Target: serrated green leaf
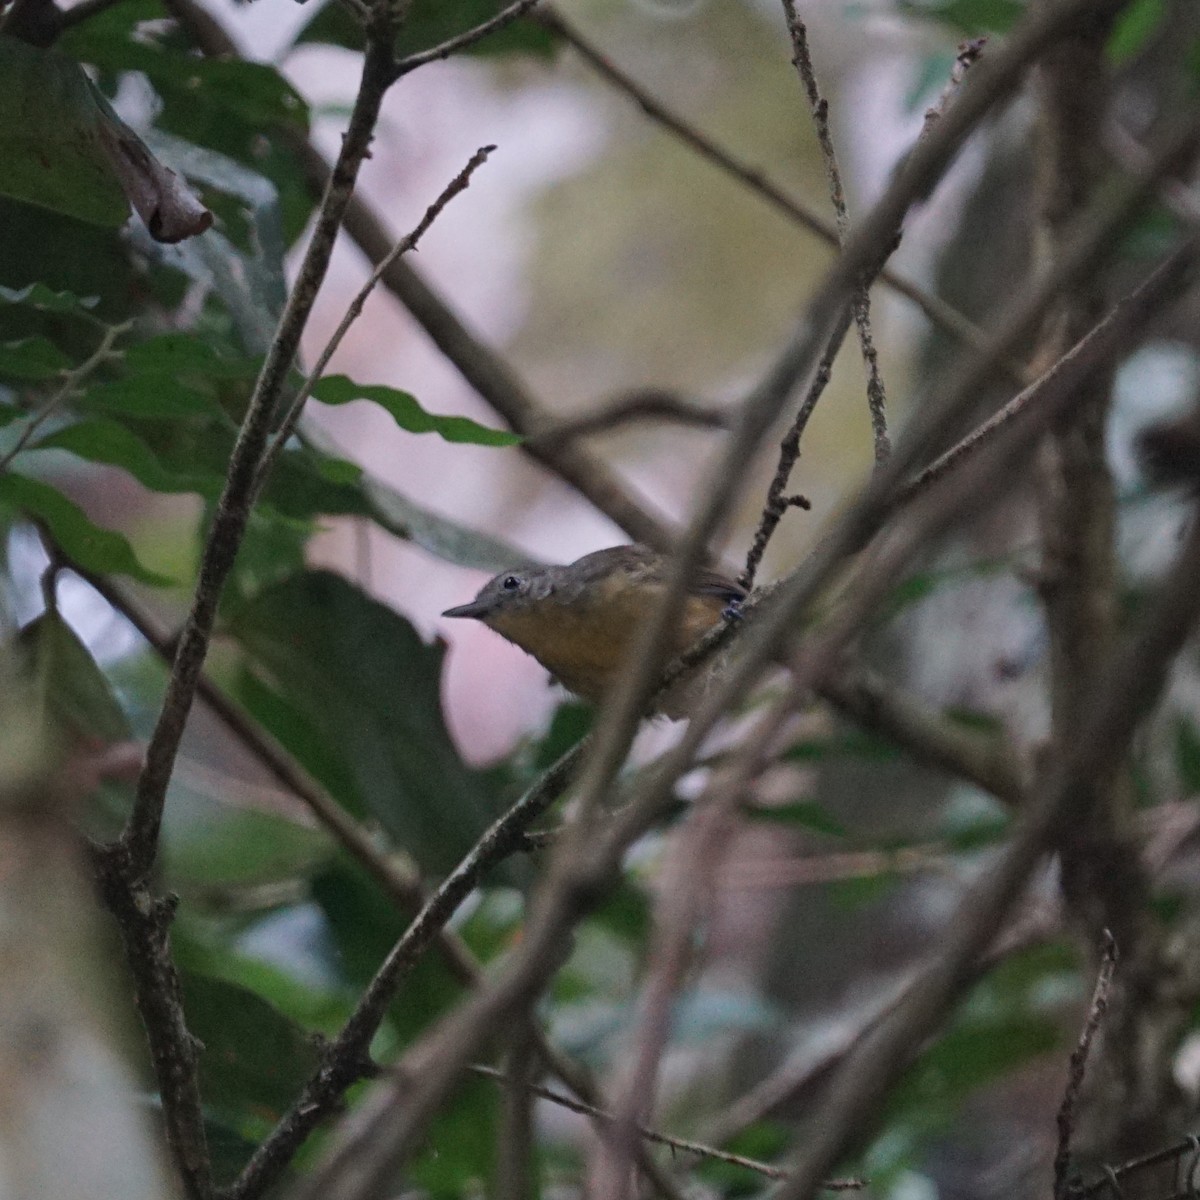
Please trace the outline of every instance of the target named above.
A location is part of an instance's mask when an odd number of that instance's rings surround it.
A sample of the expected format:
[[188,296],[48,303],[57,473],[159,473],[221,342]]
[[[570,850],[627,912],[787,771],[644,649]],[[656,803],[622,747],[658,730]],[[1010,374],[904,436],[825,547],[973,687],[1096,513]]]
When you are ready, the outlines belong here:
[[58,376],[71,367],[70,360],[48,339],[42,336],[35,336],[0,344],[0,376],[31,381],[45,380]]
[[511,432],[485,427],[468,418],[456,416],[442,416],[428,413],[412,395],[383,385],[360,385],[344,376],[326,376],[319,381],[313,391],[313,398],[330,405],[341,405],[357,400],[370,400],[385,409],[402,429],[415,433],[435,432],[449,442],[496,446],[515,445],[522,439]]
[[0,503],[45,523],[52,536],[69,557],[87,569],[102,574],[120,574],[154,586],[167,586],[173,581],[148,569],[140,562],[127,539],[122,534],[96,526],[80,508],[52,486],[19,473],[11,468],[0,476]]
[[40,311],[59,313],[71,313],[94,308],[99,301],[96,296],[80,297],[69,291],[56,291],[39,282],[17,289],[0,286],[0,301],[31,307]]

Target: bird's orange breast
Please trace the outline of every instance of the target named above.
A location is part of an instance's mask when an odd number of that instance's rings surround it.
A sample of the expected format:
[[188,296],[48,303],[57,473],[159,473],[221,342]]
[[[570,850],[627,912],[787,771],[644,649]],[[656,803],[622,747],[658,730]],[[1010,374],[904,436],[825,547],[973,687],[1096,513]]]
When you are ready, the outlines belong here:
[[[648,619],[662,591],[661,584],[604,579],[589,589],[587,594],[565,603],[553,598],[527,609],[497,614],[488,622],[494,629],[535,657],[568,689],[594,704],[603,697],[623,664],[625,652],[637,630]],[[719,596],[688,596],[682,618],[669,645],[669,658],[679,654],[719,621],[725,603]]]

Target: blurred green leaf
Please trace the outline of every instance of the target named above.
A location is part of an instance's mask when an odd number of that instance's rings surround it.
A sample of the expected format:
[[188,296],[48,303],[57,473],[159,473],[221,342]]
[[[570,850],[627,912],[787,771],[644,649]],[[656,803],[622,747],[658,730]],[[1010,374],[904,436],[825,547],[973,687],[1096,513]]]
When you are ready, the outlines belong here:
[[101,138],[101,116],[86,76],[77,62],[55,51],[37,49],[11,37],[0,38],[0,193],[98,225],[113,227],[125,224],[130,209]]
[[140,13],[132,7],[128,13],[109,11],[71,28],[58,42],[63,52],[105,71],[139,71],[146,76],[169,104],[188,104],[194,110],[214,112],[260,126],[283,123],[307,130],[307,107],[298,92],[273,67],[260,63],[220,58],[204,58],[172,48],[153,36],[130,36],[130,18],[139,15],[150,21],[162,18],[157,5],[145,5]]
[[511,432],[485,427],[468,418],[456,416],[441,416],[426,412],[415,398],[408,393],[381,385],[360,385],[344,376],[325,376],[313,388],[313,397],[326,405],[340,405],[357,400],[369,400],[383,407],[403,430],[415,433],[435,432],[450,442],[495,446],[515,445],[522,439]]
[[622,877],[607,893],[604,899],[593,913],[593,919],[600,925],[620,938],[640,946],[651,930],[653,916],[650,900],[645,891],[627,877]]
[[172,580],[145,568],[124,536],[95,525],[80,508],[52,486],[19,473],[10,467],[0,478],[0,504],[44,522],[54,539],[69,557],[87,569],[102,574],[121,574],[147,584],[166,587]]
[[755,820],[789,825],[832,836],[845,837],[847,832],[844,826],[834,818],[818,803],[811,801],[800,801],[779,805],[753,805],[744,809],[745,814]]
[[[326,915],[336,946],[341,974],[357,991],[365,987],[409,923],[359,866],[342,857],[317,875],[312,882],[312,894]],[[462,996],[462,986],[454,977],[436,948],[421,957],[406,977],[389,1011],[389,1030],[399,1044],[406,1044]]]
[[0,302],[28,306],[41,311],[60,313],[85,313],[96,306],[98,298],[94,296],[80,297],[68,291],[56,291],[42,283],[37,282],[18,289],[0,286]]
[[122,742],[132,737],[130,725],[106,677],[71,627],[57,614],[45,613],[22,628],[20,644],[29,661],[44,718],[56,727],[60,735],[71,739],[97,739],[105,743]]
[[1111,64],[1118,66],[1128,61],[1145,45],[1158,27],[1167,11],[1166,0],[1136,0],[1120,13],[1106,48],[1107,56]]
[[[509,0],[415,0],[397,37],[396,54],[401,57],[430,48],[471,29],[494,16],[508,4]],[[522,19],[472,45],[464,54],[497,55],[524,52],[546,57],[553,54],[556,44],[549,32],[536,22]],[[358,50],[364,46],[362,27],[345,7],[335,1],[324,5],[296,38],[298,43],[321,42]]]
[[203,379],[222,379],[245,380],[254,378],[258,370],[257,360],[224,355],[204,338],[193,333],[166,333],[132,345],[124,352],[125,366],[131,373],[173,377],[182,376]]
[[469,1195],[494,1194],[489,1184],[495,1165],[495,1148],[499,1132],[501,1091],[493,1081],[469,1076],[456,1088],[450,1101],[434,1120],[424,1141],[426,1149],[414,1159],[405,1174],[414,1187],[434,1200],[460,1200]]
[[972,37],[988,33],[1007,33],[1024,13],[1024,6],[1021,0],[898,0],[898,9],[906,15],[932,20],[948,26],[959,34]]
[[1194,724],[1188,717],[1180,717],[1176,724],[1175,754],[1176,766],[1180,781],[1186,795],[1193,795],[1200,792],[1200,737]]
[[[101,752],[107,746],[128,741],[133,735],[129,721],[108,680],[82,641],[59,615],[47,612],[22,628],[18,642],[24,654],[39,724],[59,746],[84,755]],[[98,780],[78,812],[79,822],[89,836],[104,839],[117,836],[131,807],[133,795],[133,782]]]
[[326,572],[304,572],[267,589],[229,613],[228,627],[250,656],[250,668],[290,701],[322,739],[328,756],[343,763],[336,777],[322,780],[332,790],[352,780],[353,795],[334,793],[353,809],[369,811],[426,872],[443,872],[454,866],[490,821],[494,809],[480,775],[463,764],[445,727],[440,707],[440,678],[444,647],[425,644],[407,621],[342,578]]
[[122,379],[91,385],[76,403],[79,408],[117,415],[171,420],[191,418],[220,419],[223,414],[216,402],[210,395],[170,375],[142,371]]
[[145,442],[116,421],[97,419],[76,422],[34,442],[25,452],[53,449],[66,451],[88,461],[122,468],[146,487],[161,493],[197,493],[213,498],[219,494],[224,478],[214,473],[199,472],[183,475],[164,468]]
[[184,765],[177,769],[172,779],[163,825],[163,858],[166,881],[171,888],[186,895],[264,885],[306,878],[333,855],[333,846],[326,832],[242,801],[239,794],[250,789],[247,784]]
[[248,1113],[267,1123],[276,1120],[294,1099],[319,1060],[309,1036],[265,1000],[247,988],[185,970],[182,980],[189,1029],[204,1044],[200,1057],[201,1088],[206,1103],[228,1113]]
[[70,368],[71,363],[67,356],[45,337],[37,336],[0,344],[0,375],[23,380],[43,380],[53,378]]
[[894,744],[877,735],[854,729],[836,732],[825,738],[805,739],[793,744],[784,754],[785,760],[799,762],[818,762],[833,758],[843,757],[882,762],[894,761],[901,756]]

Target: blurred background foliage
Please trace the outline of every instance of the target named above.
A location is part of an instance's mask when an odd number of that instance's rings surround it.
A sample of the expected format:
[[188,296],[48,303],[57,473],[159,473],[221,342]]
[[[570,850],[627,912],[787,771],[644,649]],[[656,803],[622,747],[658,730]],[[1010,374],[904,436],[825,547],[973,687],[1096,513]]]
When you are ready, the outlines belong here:
[[[254,61],[203,58],[160,0],[119,0],[40,49],[0,37],[0,613],[7,645],[58,753],[149,736],[166,669],[128,617],[141,612],[169,649],[236,432],[315,203],[296,139],[328,145],[352,92],[360,32],[344,7],[274,0],[215,10]],[[240,553],[209,667],[220,688],[400,860],[431,882],[456,862],[488,821],[588,726],[587,713],[552,696],[530,664],[468,630],[456,685],[432,614],[473,592],[479,573],[534,557],[565,558],[619,539],[612,528],[532,467],[388,297],[377,297],[275,468]],[[490,167],[429,237],[428,270],[562,418],[629,387],[657,385],[710,405],[736,397],[783,334],[830,251],[646,121],[533,22],[519,22],[463,58],[407,80],[389,102],[364,190],[399,228],[434,196],[460,146],[499,140],[505,166]],[[771,1159],[818,1094],[812,1080],[732,1128],[724,1110],[780,1067],[814,1064],[886,1002],[951,903],[1008,831],[1008,815],[995,801],[813,711],[739,832],[674,1030],[659,1125]],[[183,897],[174,934],[219,1174],[229,1178],[294,1097],[317,1059],[312,1036],[336,1032],[405,920],[228,725],[201,704],[167,803],[162,885]],[[911,1068],[861,1166],[877,1196],[1017,1195],[1043,1188],[1065,1058],[1087,986],[1074,945],[1051,923],[979,983],[962,1012]],[[576,0],[563,10],[660,98],[816,206],[825,191],[775,5],[759,0]],[[874,660],[977,727],[1039,731],[1042,629],[1028,584],[1028,509],[1017,501],[898,586],[871,639]],[[1019,0],[863,0],[807,7],[850,182],[852,213],[876,191],[944,81],[959,37],[1003,33],[1025,8]],[[1028,263],[1029,105],[1021,101],[993,121],[907,234],[897,262],[984,324]],[[621,1050],[636,1003],[665,828],[638,846],[622,884],[586,923],[541,1012],[555,1042],[602,1073]],[[1131,610],[1169,553],[1182,510],[1147,494],[1127,452],[1133,430],[1186,400],[1200,378],[1194,323],[1179,317],[1121,370],[1111,454],[1121,487],[1124,584]],[[132,221],[97,146],[101,96],[197,192],[216,220],[202,237],[166,247]],[[768,565],[793,564],[871,457],[857,364],[846,359],[805,443],[801,488],[818,503],[812,517],[791,517]],[[1108,47],[1122,100],[1150,111],[1200,86],[1200,41],[1186,1],[1137,0]],[[435,1198],[473,1194],[493,1173],[500,1095],[491,1080],[471,1079],[438,1123],[408,1183]],[[1193,655],[1138,752],[1146,817],[1200,788],[1199,684]],[[713,432],[640,426],[599,438],[595,447],[673,515],[683,513]],[[518,937],[525,889],[540,860],[534,853],[491,877],[454,926],[484,964]],[[897,421],[920,379],[952,350],[896,299],[881,293],[877,319]],[[403,987],[374,1046],[385,1057],[403,1047],[462,993],[448,967],[430,955]],[[575,1178],[587,1133],[580,1120],[540,1106],[538,1170],[544,1187]],[[496,11],[496,0],[416,0],[401,50],[422,49]],[[90,793],[78,817],[91,834],[112,833],[128,807],[132,786],[113,780]],[[307,348],[317,348],[364,267],[346,247]],[[1187,920],[1196,862],[1177,853],[1159,898],[1169,919]],[[755,1193],[763,1181],[739,1167],[708,1164],[696,1178],[716,1195]],[[1160,245],[1161,214],[1150,214],[1125,247],[1115,279]],[[736,562],[763,491],[750,485],[727,551]]]

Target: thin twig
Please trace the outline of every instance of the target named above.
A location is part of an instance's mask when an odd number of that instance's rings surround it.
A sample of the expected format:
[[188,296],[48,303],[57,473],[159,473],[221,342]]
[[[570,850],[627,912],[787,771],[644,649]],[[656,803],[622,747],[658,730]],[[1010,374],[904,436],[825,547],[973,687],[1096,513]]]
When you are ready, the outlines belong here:
[[[756,1159],[736,1154],[699,1142],[666,1134],[644,1125],[639,1125],[637,1130],[642,1139],[702,1158],[734,1165],[773,1180],[787,1179],[787,1171]],[[590,1117],[603,1124],[611,1124],[616,1120],[612,1113],[539,1085],[514,1079],[510,1074],[482,1064],[472,1064],[469,1069],[475,1074],[509,1085],[518,1084],[537,1097],[573,1112]],[[870,1185],[863,1179],[837,1179],[826,1181],[821,1188],[827,1191],[860,1191]]]
[[1094,990],[1078,1042],[1070,1057],[1068,1080],[1056,1119],[1058,1138],[1053,1170],[1054,1176],[1053,1194],[1056,1200],[1063,1200],[1067,1193],[1071,1159],[1071,1144],[1074,1131],[1075,1117],[1092,1043],[1102,1023],[1108,1002],[1108,994],[1118,959],[1118,947],[1110,931],[1105,930],[1100,963]]
[[928,131],[934,123],[943,116],[963,82],[970,67],[978,60],[987,44],[988,38],[984,36],[966,40],[959,45],[949,79],[935,102],[924,114],[923,132]]
[[468,30],[426,50],[415,53],[397,62],[394,69],[395,78],[399,79],[422,66],[434,61],[443,60],[501,30],[533,9],[540,0],[515,0],[493,17]]
[[643,388],[615,397],[587,412],[550,423],[545,430],[533,434],[526,440],[543,448],[560,446],[569,441],[607,431],[624,424],[643,421],[662,421],[680,425],[711,429],[728,429],[731,415],[723,408],[704,408],[692,403],[672,392],[659,389]]
[[[766,549],[788,507],[783,496],[799,456],[801,440],[812,414],[830,379],[835,359],[848,330],[852,314],[859,327],[860,343],[868,371],[868,395],[875,432],[876,466],[886,460],[890,453],[883,413],[884,397],[881,380],[871,373],[875,355],[869,324],[869,289],[895,246],[901,227],[898,219],[892,242],[882,249],[876,262],[862,276],[850,307],[834,325],[806,397],[781,443],[776,471],[771,481],[739,582],[748,590],[752,589]],[[838,215],[837,237],[842,245],[850,230],[841,181],[829,132],[825,102],[820,96],[808,51],[806,30],[796,15],[793,0],[783,0],[794,51],[793,60],[805,86],[826,165],[832,199]],[[935,125],[927,121],[908,156],[900,163],[903,167],[929,137]],[[975,58],[955,61],[959,84],[967,67]],[[947,89],[947,102],[957,87]]]
[[83,383],[87,378],[108,361],[121,355],[113,349],[115,341],[132,328],[132,322],[124,322],[117,325],[106,327],[100,343],[92,354],[76,367],[64,372],[62,383],[41,405],[32,415],[15,443],[0,459],[0,472],[4,471],[28,444],[36,432]]
[[349,304],[338,325],[317,358],[304,383],[291,403],[279,428],[262,455],[254,485],[255,494],[260,492],[278,455],[294,430],[305,405],[351,326],[361,313],[367,300],[390,265],[403,255],[415,249],[424,235],[452,199],[467,189],[474,173],[488,158],[496,146],[488,145],[478,149],[428,208],[416,226],[396,243],[374,268],[366,281]]
[[[793,49],[793,62],[805,90],[824,165],[835,217],[840,248],[851,230],[841,174],[829,124],[828,103],[821,94],[817,82],[805,25],[798,15],[794,0],[782,0]],[[867,376],[867,397],[874,438],[874,454],[876,463],[886,461],[891,448],[887,430],[886,392],[880,371],[871,323],[869,282],[865,279],[854,294],[852,306],[863,361]]]

